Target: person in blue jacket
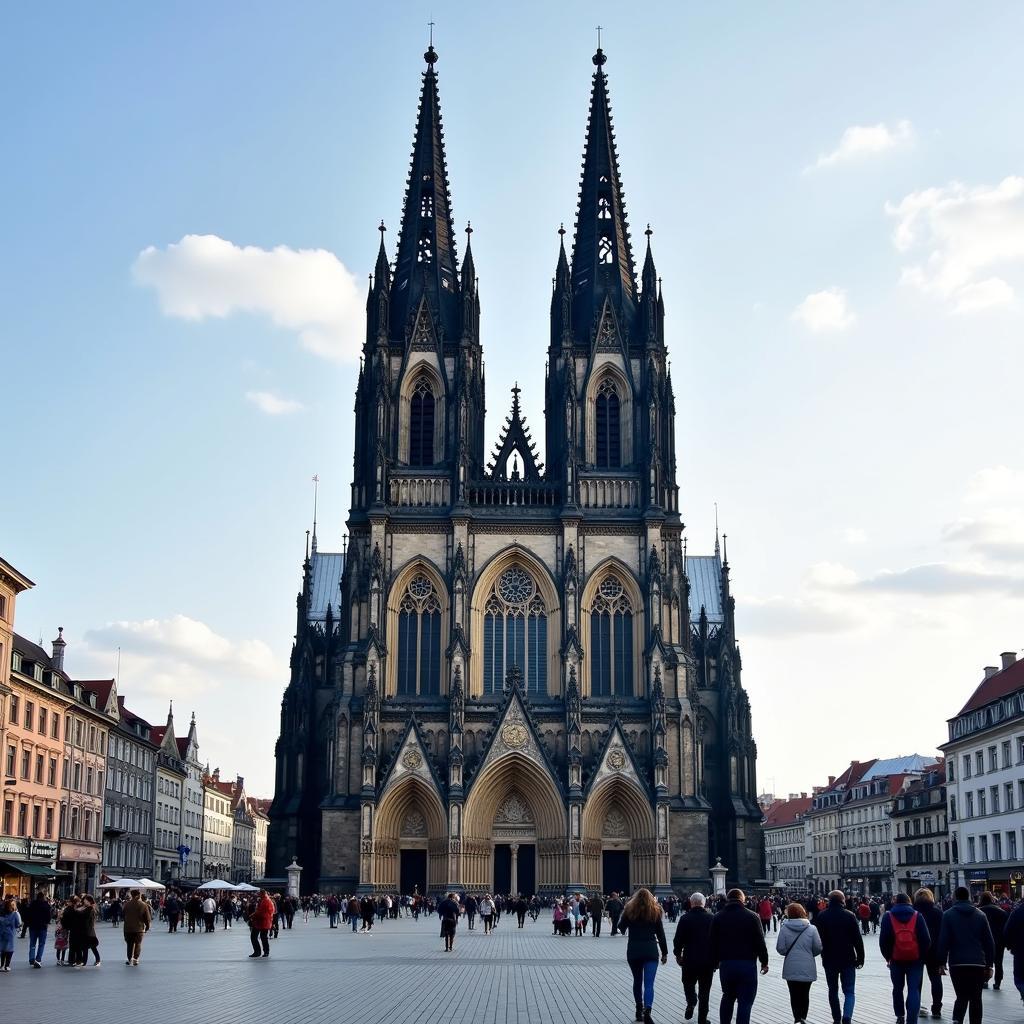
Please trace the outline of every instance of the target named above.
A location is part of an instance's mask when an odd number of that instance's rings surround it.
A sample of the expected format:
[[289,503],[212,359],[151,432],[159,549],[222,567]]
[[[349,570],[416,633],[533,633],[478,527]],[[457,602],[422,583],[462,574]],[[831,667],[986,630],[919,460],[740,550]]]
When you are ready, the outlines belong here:
[[921,990],[925,961],[932,942],[924,916],[911,905],[909,895],[903,891],[896,894],[892,908],[883,915],[879,937],[879,950],[889,967],[892,989],[893,1008],[897,1024],[905,1024],[908,1020],[915,1023],[919,1015]]

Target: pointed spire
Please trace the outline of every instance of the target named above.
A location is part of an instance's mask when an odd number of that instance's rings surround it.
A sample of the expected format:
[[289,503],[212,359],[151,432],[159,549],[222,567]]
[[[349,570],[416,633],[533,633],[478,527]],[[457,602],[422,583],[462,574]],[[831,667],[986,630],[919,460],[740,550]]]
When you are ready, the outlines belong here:
[[508,462],[513,453],[518,453],[523,462],[522,477],[525,481],[539,481],[543,474],[543,465],[538,459],[535,445],[521,412],[519,398],[520,390],[517,382],[511,390],[513,397],[512,406],[497,444],[490,466],[492,479],[500,481],[510,480]]
[[390,293],[391,269],[387,254],[384,237],[387,229],[382,218],[378,227],[380,234],[380,241],[373,279],[376,289],[386,294]]
[[718,509],[717,502],[714,503],[715,513],[715,548],[714,550],[716,558],[720,558],[721,552],[719,537]]
[[565,249],[564,240],[566,232],[564,224],[560,224],[558,232],[560,237],[559,248],[559,254],[556,269],[555,283],[556,289],[570,286],[570,269]]
[[654,263],[651,246],[651,236],[653,232],[649,223],[644,233],[647,239],[645,258],[641,281],[642,295],[645,300],[654,299],[657,293],[658,279]]
[[422,299],[426,297],[435,321],[449,339],[456,338],[459,315],[457,257],[453,229],[435,65],[439,56],[431,45],[423,56],[428,66],[424,73],[408,181],[406,189],[391,296],[391,322],[393,335],[401,337]]
[[609,294],[621,313],[634,309],[636,297],[635,272],[616,152],[606,75],[603,68],[607,58],[600,46],[592,59],[595,66],[572,257],[573,321],[577,339],[588,339],[596,313],[601,309],[605,293]]
[[466,236],[466,250],[462,265],[460,277],[460,284],[463,291],[471,290],[475,290],[476,275],[474,262],[471,249],[471,235],[473,231],[471,224],[468,220],[465,230]]

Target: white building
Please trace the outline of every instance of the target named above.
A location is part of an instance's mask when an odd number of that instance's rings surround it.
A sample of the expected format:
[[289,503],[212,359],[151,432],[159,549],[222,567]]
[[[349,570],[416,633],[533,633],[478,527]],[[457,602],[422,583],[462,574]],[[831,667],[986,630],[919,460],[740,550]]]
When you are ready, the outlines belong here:
[[776,800],[767,808],[763,829],[766,858],[766,873],[773,886],[795,890],[803,890],[806,886],[812,863],[812,838],[807,813],[811,808],[813,798],[803,794],[790,794],[788,798]]
[[232,865],[233,816],[231,811],[232,793],[232,784],[220,781],[220,772],[217,768],[213,774],[204,776],[203,781],[204,800],[202,842],[202,878],[230,880]]
[[953,883],[1021,897],[1024,880],[1024,673],[1024,661],[1018,661],[1014,652],[1003,652],[1001,668],[986,667],[984,677],[960,712],[948,721],[949,740],[942,748],[946,755],[946,782]]
[[187,737],[177,739],[178,749],[187,771],[182,792],[181,828],[183,848],[188,850],[180,877],[191,880],[199,880],[201,876],[204,811],[204,787],[203,783],[204,767],[200,762],[195,717],[193,712]]

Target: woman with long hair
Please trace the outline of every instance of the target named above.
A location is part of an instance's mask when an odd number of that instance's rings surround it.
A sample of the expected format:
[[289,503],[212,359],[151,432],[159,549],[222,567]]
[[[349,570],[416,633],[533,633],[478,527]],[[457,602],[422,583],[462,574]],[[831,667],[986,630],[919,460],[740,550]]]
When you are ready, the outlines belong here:
[[641,1021],[645,1024],[653,1024],[651,1016],[654,998],[654,983],[659,961],[663,964],[667,963],[668,948],[662,920],[662,909],[648,888],[641,888],[627,901],[618,925],[619,931],[628,934],[626,956],[633,978],[633,991],[637,1021]]

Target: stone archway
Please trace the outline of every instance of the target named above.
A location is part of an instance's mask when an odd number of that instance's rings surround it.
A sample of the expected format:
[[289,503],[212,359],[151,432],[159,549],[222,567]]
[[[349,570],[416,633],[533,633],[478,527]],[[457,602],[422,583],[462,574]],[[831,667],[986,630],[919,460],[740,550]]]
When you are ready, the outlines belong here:
[[427,891],[444,887],[447,881],[447,832],[445,812],[437,794],[417,776],[407,775],[386,791],[377,808],[374,829],[373,876],[371,881],[375,888],[398,892],[401,887],[404,874],[406,882],[423,883]]
[[635,783],[620,775],[614,775],[601,781],[589,795],[584,807],[581,822],[583,841],[583,875],[586,886],[609,891],[604,878],[606,871],[615,871],[616,889],[623,875],[627,878],[630,889],[643,885],[653,889],[659,882],[656,852],[657,848],[654,811],[646,796]]

